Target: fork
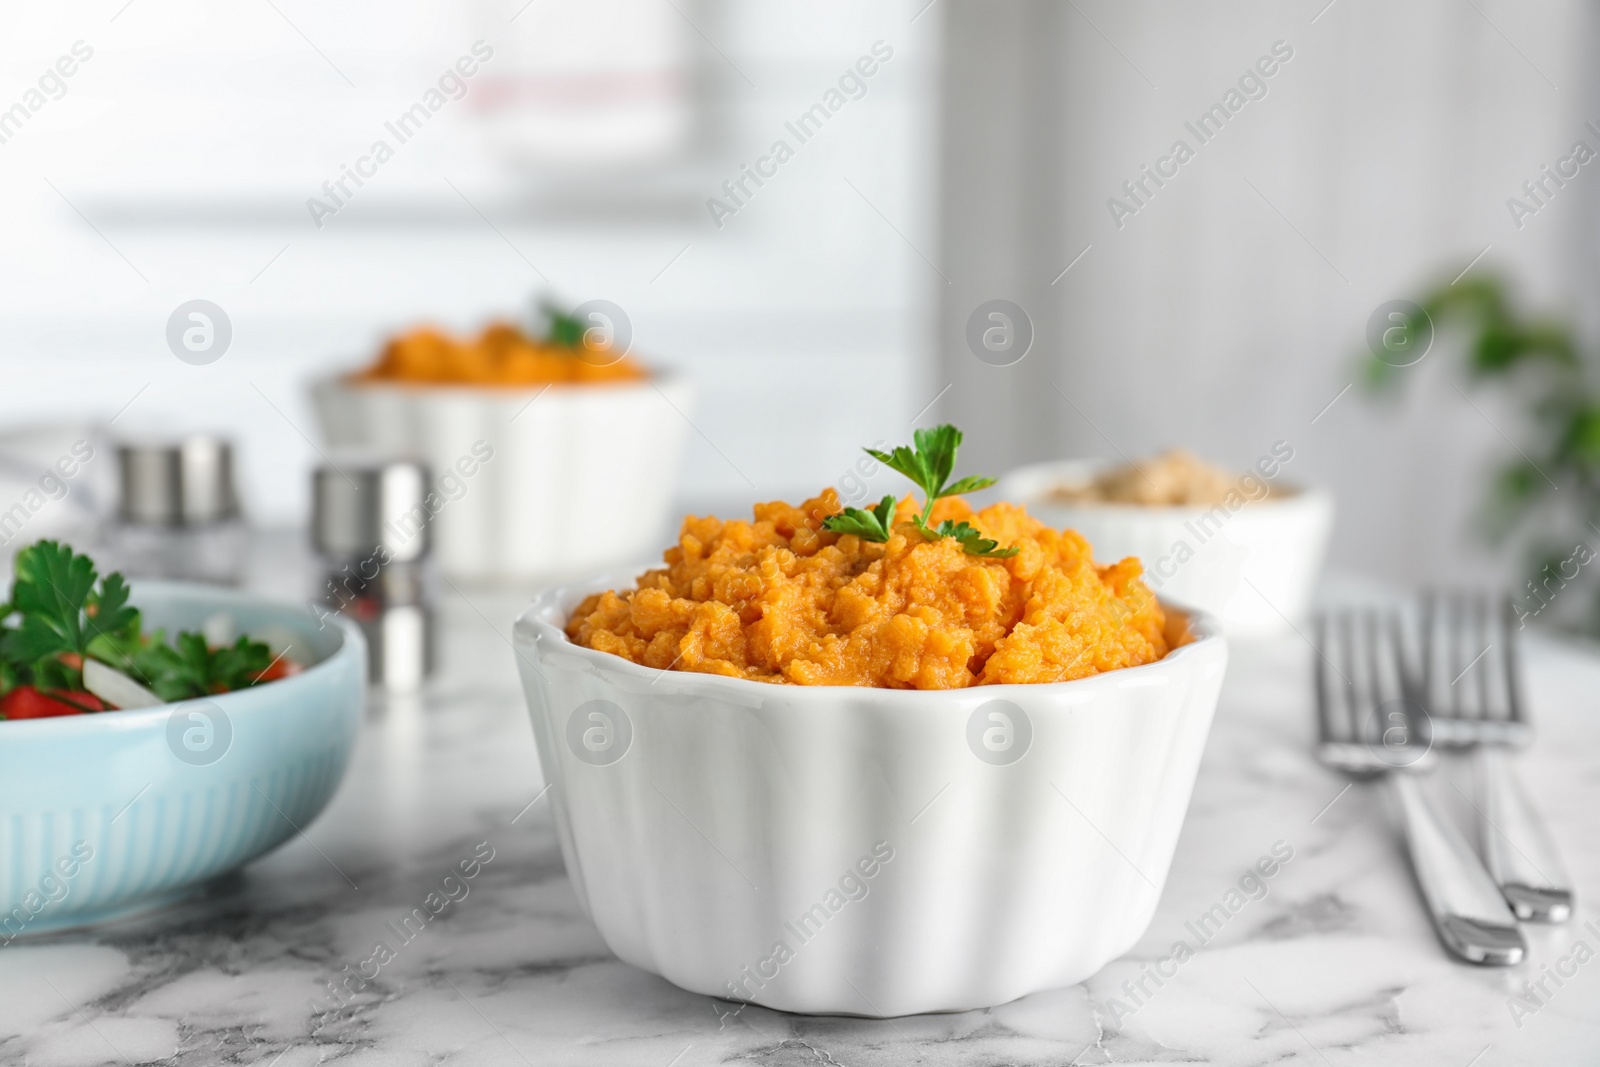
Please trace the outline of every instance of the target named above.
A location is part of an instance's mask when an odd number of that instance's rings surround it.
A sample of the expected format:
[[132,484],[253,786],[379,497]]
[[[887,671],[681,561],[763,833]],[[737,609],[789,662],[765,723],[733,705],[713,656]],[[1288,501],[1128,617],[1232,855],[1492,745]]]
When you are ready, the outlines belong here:
[[1444,747],[1474,749],[1477,768],[1479,836],[1486,866],[1518,919],[1562,923],[1572,916],[1573,886],[1552,839],[1512,769],[1511,753],[1530,744],[1534,733],[1524,710],[1511,602],[1485,594],[1459,590],[1447,593],[1430,592],[1423,598],[1420,687],[1436,741]]
[[1360,778],[1384,777],[1390,783],[1401,817],[1411,862],[1437,935],[1450,952],[1474,964],[1513,965],[1525,958],[1526,942],[1499,890],[1461,833],[1442,815],[1415,779],[1434,763],[1427,719],[1408,690],[1398,614],[1366,610],[1321,614],[1317,619],[1316,690],[1319,726],[1317,757],[1322,764]]

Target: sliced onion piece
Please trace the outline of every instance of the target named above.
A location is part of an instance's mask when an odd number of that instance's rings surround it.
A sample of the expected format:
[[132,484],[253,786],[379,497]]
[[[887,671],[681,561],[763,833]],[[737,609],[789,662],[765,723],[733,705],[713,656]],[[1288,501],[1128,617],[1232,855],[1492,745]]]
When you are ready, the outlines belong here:
[[85,658],[83,666],[84,688],[115,708],[125,710],[157,706],[167,702],[124,673],[93,658]]

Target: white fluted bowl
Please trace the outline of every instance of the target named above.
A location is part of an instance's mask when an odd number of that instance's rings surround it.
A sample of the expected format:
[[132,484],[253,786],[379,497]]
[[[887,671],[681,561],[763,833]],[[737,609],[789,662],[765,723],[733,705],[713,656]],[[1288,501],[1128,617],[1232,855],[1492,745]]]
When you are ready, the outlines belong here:
[[1081,981],[1136,944],[1154,913],[1183,821],[1225,668],[1228,652],[1214,621],[1192,617],[1193,640],[1159,662],[1069,682],[925,692],[849,687],[800,687],[649,668],[570,643],[562,629],[572,609],[588,593],[632,584],[636,571],[541,595],[515,624],[514,642],[567,870],[587,913],[617,957],[693,992],[804,1013],[885,1016],[978,1008]]
[[422,459],[431,467],[438,506],[433,518],[434,552],[445,575],[466,580],[553,580],[615,566],[645,556],[658,541],[671,506],[692,411],[693,389],[681,375],[659,371],[647,380],[518,388],[351,381],[339,376],[314,382],[312,397],[324,438],[332,445]]
[[1083,484],[1106,464],[1090,459],[1033,464],[1009,472],[996,487],[1002,498],[1026,505],[1030,514],[1053,527],[1074,529],[1089,541],[1098,560],[1111,561],[1131,556],[1141,559],[1148,585],[1162,598],[1216,616],[1231,636],[1283,633],[1306,618],[1326,552],[1333,515],[1333,497],[1321,488],[1280,488],[1280,494],[1235,508],[1058,502],[1050,498],[1051,491],[1062,484]]

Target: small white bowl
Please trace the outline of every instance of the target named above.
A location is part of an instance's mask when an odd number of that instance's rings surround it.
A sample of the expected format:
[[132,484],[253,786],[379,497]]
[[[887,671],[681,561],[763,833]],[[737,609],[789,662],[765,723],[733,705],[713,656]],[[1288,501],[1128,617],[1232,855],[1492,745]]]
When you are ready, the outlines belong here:
[[927,691],[781,685],[646,667],[571,643],[562,629],[574,606],[589,592],[631,586],[638,570],[542,594],[514,625],[514,643],[568,874],[589,917],[617,957],[693,992],[796,1012],[881,1017],[985,1007],[1083,980],[1135,944],[1153,916],[1181,828],[1224,673],[1228,650],[1215,622],[1201,615],[1189,620],[1195,640],[1155,663],[1062,683]]
[[1070,460],[1029,465],[1009,472],[996,487],[1002,498],[1026,506],[1030,514],[1053,527],[1074,529],[1089,540],[1098,561],[1106,564],[1132,555],[1143,562],[1147,583],[1164,599],[1217,616],[1231,636],[1269,635],[1299,624],[1306,616],[1325,554],[1333,513],[1333,497],[1323,490],[1274,484],[1276,495],[1237,507],[1191,507],[1057,502],[1049,497],[1057,486],[1083,484],[1108,465],[1100,460]]
[[350,381],[344,376],[313,382],[312,396],[324,437],[332,445],[422,459],[431,467],[440,505],[433,521],[435,554],[446,576],[467,580],[553,580],[613,566],[644,556],[658,542],[672,502],[692,410],[691,384],[676,374],[656,372],[646,380],[517,388]]

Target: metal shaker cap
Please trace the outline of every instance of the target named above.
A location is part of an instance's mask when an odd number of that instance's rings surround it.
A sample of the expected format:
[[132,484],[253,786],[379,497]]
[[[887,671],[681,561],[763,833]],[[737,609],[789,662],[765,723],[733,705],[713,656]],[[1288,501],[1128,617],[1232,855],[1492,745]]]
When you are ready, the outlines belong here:
[[118,511],[123,520],[132,523],[175,526],[223,521],[237,518],[240,512],[233,472],[233,456],[231,442],[215,435],[199,434],[177,440],[125,442],[118,445],[120,502]]
[[321,555],[338,558],[364,558],[385,550],[388,560],[402,562],[420,559],[428,555],[431,539],[431,513],[427,506],[429,470],[421,461],[378,457],[353,453],[336,457],[316,469],[313,476],[312,542]]

